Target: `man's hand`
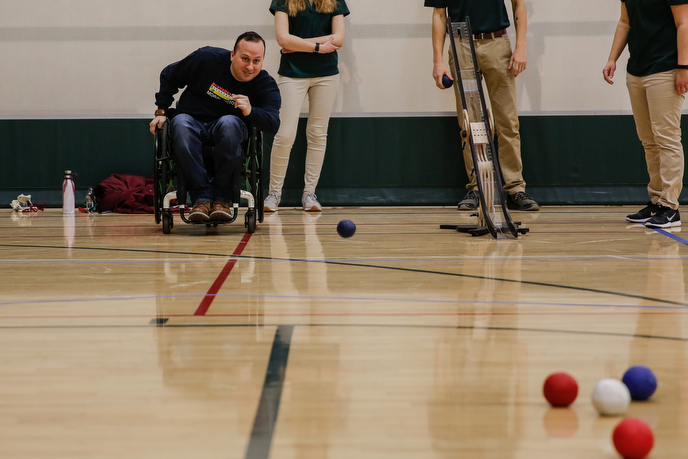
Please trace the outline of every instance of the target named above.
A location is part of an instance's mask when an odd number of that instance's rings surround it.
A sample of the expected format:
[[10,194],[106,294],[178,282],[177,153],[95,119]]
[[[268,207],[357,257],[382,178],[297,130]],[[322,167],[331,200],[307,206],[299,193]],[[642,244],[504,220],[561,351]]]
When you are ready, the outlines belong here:
[[249,116],[252,110],[252,107],[248,96],[235,94],[231,97],[234,101],[234,106],[242,111],[244,116]]
[[526,66],[527,60],[525,51],[517,47],[513,53],[510,60],[508,68],[510,71],[511,69],[515,78],[521,73],[526,70]]
[[688,91],[688,70],[684,69],[677,70],[676,84],[676,88],[679,95],[685,95]]
[[163,126],[167,119],[167,117],[165,116],[157,116],[151,121],[150,126],[150,130],[152,134],[155,134],[157,129],[162,129]]
[[433,78],[435,79],[437,87],[443,90],[446,89],[442,81],[443,76],[446,75],[453,81],[451,74],[446,67],[443,62],[436,62],[433,67]]

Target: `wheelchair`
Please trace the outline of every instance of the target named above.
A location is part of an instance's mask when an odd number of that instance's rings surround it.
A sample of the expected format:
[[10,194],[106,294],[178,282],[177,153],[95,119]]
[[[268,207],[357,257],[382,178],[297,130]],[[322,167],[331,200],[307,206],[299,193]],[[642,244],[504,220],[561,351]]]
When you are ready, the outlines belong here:
[[[242,144],[242,162],[234,179],[234,189],[232,195],[232,206],[233,214],[231,220],[221,221],[214,220],[204,221],[189,221],[184,214],[190,209],[187,203],[187,192],[182,174],[175,161],[175,157],[169,131],[169,117],[161,129],[156,129],[154,152],[154,211],[156,224],[162,223],[163,234],[170,234],[174,224],[171,202],[176,199],[181,220],[188,224],[203,224],[209,227],[216,227],[220,224],[227,224],[235,222],[239,214],[239,203],[241,198],[249,202],[245,214],[244,223],[248,233],[255,233],[258,222],[262,223],[264,218],[263,202],[264,198],[261,183],[261,168],[263,157],[262,132],[252,125],[248,126],[249,133],[248,140]],[[245,189],[240,189],[243,183]]]

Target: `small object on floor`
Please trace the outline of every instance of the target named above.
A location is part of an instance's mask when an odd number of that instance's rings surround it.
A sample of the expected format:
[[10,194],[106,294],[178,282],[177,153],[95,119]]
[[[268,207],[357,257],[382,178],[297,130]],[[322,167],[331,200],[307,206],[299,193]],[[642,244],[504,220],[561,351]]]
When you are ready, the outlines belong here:
[[617,452],[623,457],[627,459],[643,459],[649,454],[654,445],[654,436],[650,427],[643,421],[637,418],[627,418],[620,422],[615,428],[613,432],[612,439]]
[[606,378],[599,381],[595,386],[591,395],[592,402],[599,414],[606,416],[614,416],[623,414],[629,406],[631,399],[630,392],[624,383],[619,380],[610,378]]
[[636,365],[629,368],[624,374],[621,381],[628,387],[632,400],[644,401],[650,398],[657,388],[657,381],[656,377],[650,368],[642,365]]
[[578,385],[575,379],[567,373],[563,372],[557,372],[548,376],[544,382],[543,391],[544,396],[549,403],[555,407],[566,407],[572,404],[575,400],[578,394]]
[[352,221],[348,219],[344,219],[339,222],[337,226],[337,231],[339,235],[343,238],[350,238],[355,234],[356,230],[356,225]]

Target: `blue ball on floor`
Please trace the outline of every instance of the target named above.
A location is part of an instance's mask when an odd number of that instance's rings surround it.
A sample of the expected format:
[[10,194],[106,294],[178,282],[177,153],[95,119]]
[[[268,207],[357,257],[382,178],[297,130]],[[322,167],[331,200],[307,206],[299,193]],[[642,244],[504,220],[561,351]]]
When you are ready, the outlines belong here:
[[350,238],[355,234],[356,230],[356,225],[352,221],[348,219],[344,219],[339,222],[337,226],[337,231],[340,236],[344,238]]
[[453,85],[454,81],[450,79],[447,75],[443,75],[442,79],[442,83],[445,88],[449,88]]
[[623,375],[622,381],[628,388],[630,392],[632,400],[647,400],[655,391],[657,387],[657,380],[652,370],[645,366],[641,365],[637,365],[629,368]]

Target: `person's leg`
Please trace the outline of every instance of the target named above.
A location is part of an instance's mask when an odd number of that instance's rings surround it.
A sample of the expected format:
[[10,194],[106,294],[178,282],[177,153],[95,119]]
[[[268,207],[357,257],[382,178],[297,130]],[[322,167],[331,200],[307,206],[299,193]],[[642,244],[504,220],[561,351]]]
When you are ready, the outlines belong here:
[[184,177],[185,183],[193,204],[200,202],[210,202],[213,198],[213,193],[202,154],[202,146],[206,138],[206,130],[204,124],[185,114],[179,114],[170,121],[171,139],[175,156],[180,170]]
[[274,139],[271,152],[269,193],[280,196],[281,194],[291,151],[297,132],[300,114],[307,92],[309,84],[309,79],[301,78],[291,78],[280,76],[278,82],[282,100],[280,112],[280,127]]
[[479,61],[479,66],[484,75],[490,98],[498,141],[499,162],[505,184],[504,189],[510,194],[525,190],[525,183],[522,176],[521,143],[519,129],[520,128],[517,109],[516,86],[512,71],[507,68],[512,53],[509,38],[505,35],[494,39],[478,41],[476,53]]
[[[477,184],[470,146],[467,140],[462,139],[463,145],[463,152],[464,164],[469,181],[465,188],[468,190],[477,190]],[[463,104],[458,95],[457,96],[455,88],[455,101],[457,114],[459,125],[462,130],[467,129],[463,124]],[[450,47],[449,54],[449,65],[452,76],[458,85],[458,76],[455,71],[454,58],[452,51]],[[468,211],[477,208],[477,198],[474,206],[472,200],[464,205]],[[456,43],[460,47],[457,52],[471,53],[467,50],[462,41]],[[460,202],[459,208],[462,207]]]
[[675,84],[676,80],[676,71],[669,71],[650,75],[644,78],[646,90],[650,121],[652,131],[657,151],[656,177],[653,192],[658,195],[657,203],[677,211],[679,204],[679,196],[681,192],[684,173],[684,156],[681,138],[680,122],[684,96],[678,94]]
[[328,127],[332,108],[338,92],[339,84],[339,75],[328,76],[312,79],[311,86],[308,92],[309,98],[309,113],[306,132],[307,140],[306,165],[304,179],[304,194],[310,194],[314,193],[320,177],[326,150]]
[[213,193],[213,200],[227,202],[233,201],[232,197],[233,193],[235,175],[242,159],[242,143],[248,139],[248,130],[246,124],[238,116],[226,115],[211,123],[208,127],[212,144],[212,157],[214,165],[214,171],[212,183]]
[[659,147],[656,142],[652,127],[650,112],[646,88],[643,78],[634,76],[627,73],[626,83],[628,91],[637,134],[644,148],[647,169],[650,180],[647,187],[649,196],[652,204],[658,204],[658,202],[662,187],[659,174]]

